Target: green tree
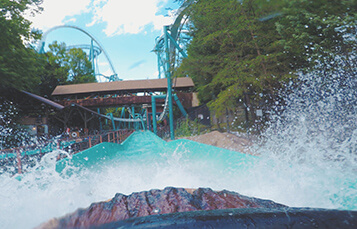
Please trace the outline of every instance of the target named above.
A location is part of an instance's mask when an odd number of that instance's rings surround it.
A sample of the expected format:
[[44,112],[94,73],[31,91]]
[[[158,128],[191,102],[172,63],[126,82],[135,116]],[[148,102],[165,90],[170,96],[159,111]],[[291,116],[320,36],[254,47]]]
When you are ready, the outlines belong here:
[[[96,78],[95,78],[91,63],[88,59],[87,55],[82,49],[76,48],[67,49],[67,47],[65,43],[58,44],[55,40],[55,42],[49,45],[50,51],[47,52],[48,58],[50,64],[56,64],[62,67],[66,71],[67,75],[66,79],[61,78],[61,82],[65,84],[70,84],[83,83],[96,82]],[[65,80],[65,82],[62,81]]]
[[5,0],[0,0],[0,29],[1,33],[0,40],[0,88],[12,87],[31,91],[35,90],[40,80],[38,75],[42,68],[42,59],[29,45],[34,39],[38,39],[41,34],[37,31],[33,31],[30,27],[31,23],[23,17],[25,11],[34,14],[42,10],[39,6],[42,1],[38,0],[11,1]]
[[39,86],[40,90],[40,95],[43,96],[50,98],[52,93],[56,87],[56,86],[61,85],[67,84],[67,70],[58,63],[54,62],[55,58],[52,53],[46,53],[47,61],[45,62],[44,69],[41,75],[41,82]]
[[71,48],[67,53],[67,57],[66,61],[68,66],[69,72],[69,79],[68,81],[72,84],[85,83],[96,82],[96,78],[95,77],[91,62],[88,59],[87,55],[82,49],[78,48]]
[[[276,23],[277,30],[282,37],[281,41],[291,61],[290,63],[299,69],[312,67],[318,64],[326,64],[330,65],[336,55],[347,57],[352,50],[356,47],[356,35],[357,1],[355,0],[299,0],[289,0],[282,12],[285,15]],[[350,39],[345,36],[351,36]]]
[[192,40],[188,47],[188,56],[176,72],[176,76],[188,75],[193,78],[201,103],[208,103],[211,109],[219,114],[224,112],[226,108],[233,110],[239,103],[244,102],[252,112],[251,113],[254,119],[254,107],[263,105],[268,108],[278,99],[277,95],[280,89],[290,80],[295,77],[297,71],[313,69],[317,66],[327,68],[337,68],[336,56],[346,62],[344,66],[352,71],[353,65],[351,55],[356,49],[356,13],[357,5],[355,0],[269,0],[206,0],[204,1],[195,1],[190,10],[191,34]]
[[92,67],[91,63],[88,59],[87,55],[82,49],[74,48],[68,50],[65,43],[58,43],[56,41],[49,45],[49,51],[45,53],[47,60],[45,65],[44,70],[41,76],[41,82],[40,86],[42,95],[50,96],[56,86],[61,85],[72,84],[85,83],[96,82],[96,80]]
[[281,9],[284,1],[270,1],[270,5],[266,1],[250,0],[243,1],[229,0],[208,0],[204,1],[198,1],[191,7],[190,18],[193,26],[191,32],[192,40],[188,48],[188,58],[184,60],[177,73],[191,76],[195,82],[201,103],[209,102],[209,106],[219,114],[225,112],[226,108],[233,110],[240,101],[245,101],[254,115],[252,104],[256,104],[260,101],[271,102],[272,98],[283,82],[290,78],[291,66],[287,65],[283,47],[279,42],[280,37],[275,28],[276,18],[262,22],[261,18],[276,12]]

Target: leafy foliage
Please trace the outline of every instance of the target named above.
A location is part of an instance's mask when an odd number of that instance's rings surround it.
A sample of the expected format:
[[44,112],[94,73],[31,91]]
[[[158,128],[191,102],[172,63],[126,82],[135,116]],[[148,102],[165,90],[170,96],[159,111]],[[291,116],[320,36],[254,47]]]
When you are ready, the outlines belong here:
[[40,35],[40,32],[30,30],[30,22],[23,17],[24,12],[26,11],[33,14],[38,12],[42,9],[38,5],[42,2],[38,0],[10,1],[6,0],[0,0],[0,29],[1,33],[0,40],[0,88],[13,87],[30,91],[32,91],[36,88],[39,81],[38,73],[42,70],[42,62],[41,58],[32,48],[24,44],[29,44],[34,39],[38,39]]
[[184,118],[182,119],[178,119],[176,123],[175,134],[175,136],[180,137],[185,137],[197,135],[202,134],[202,132],[206,132],[208,128],[205,126],[199,123],[200,122],[196,119],[193,121],[192,121],[188,118]]
[[65,84],[73,84],[82,83],[97,82],[93,72],[91,62],[88,60],[87,55],[82,49],[78,48],[72,48],[67,50],[65,43],[58,44],[56,41],[53,44],[49,45],[50,51],[47,53],[49,57],[49,64],[56,64],[64,68],[67,74],[67,79],[65,79]]
[[356,34],[356,29],[357,3],[355,0],[349,1],[333,0],[329,1],[325,0],[316,0],[312,1],[306,0],[294,0],[288,2],[283,11],[285,16],[280,19],[277,23],[277,30],[282,37],[281,41],[286,51],[291,57],[291,64],[298,68],[309,68],[322,63],[326,63],[332,61],[336,55],[347,55],[356,45],[356,39],[345,39],[346,34]]
[[68,50],[65,43],[59,43],[55,42],[49,45],[49,51],[45,54],[47,58],[47,62],[45,66],[45,70],[41,76],[41,94],[49,96],[58,84],[59,85],[97,82],[93,71],[91,62],[88,60],[87,55],[82,49],[77,48],[73,48]]
[[255,100],[264,100],[268,101],[283,82],[290,78],[291,67],[285,63],[287,61],[283,52],[283,47],[279,42],[280,36],[275,29],[275,19],[263,22],[259,21],[260,18],[280,8],[281,1],[276,1],[277,4],[267,4],[262,1],[244,1],[209,0],[199,1],[193,5],[191,12],[191,19],[193,26],[191,35],[193,38],[188,50],[189,57],[184,61],[177,74],[186,74],[191,76],[195,82],[199,95],[200,101],[204,103],[209,102],[210,107],[218,113],[224,112],[226,108],[234,109],[238,101],[244,99],[249,106]]
[[206,0],[204,1],[195,1],[190,10],[190,20],[192,24],[191,33],[192,40],[188,48],[188,56],[176,72],[176,76],[188,75],[193,78],[201,103],[207,103],[218,115],[223,113],[226,108],[234,110],[239,103],[244,103],[249,109],[254,120],[254,109],[263,106],[267,109],[278,99],[277,95],[280,89],[285,86],[286,82],[296,77],[295,72],[312,67],[317,64],[331,67],[336,55],[345,56],[345,61],[352,61],[348,56],[356,46],[356,25],[356,0],[337,1],[317,0],[240,0]]

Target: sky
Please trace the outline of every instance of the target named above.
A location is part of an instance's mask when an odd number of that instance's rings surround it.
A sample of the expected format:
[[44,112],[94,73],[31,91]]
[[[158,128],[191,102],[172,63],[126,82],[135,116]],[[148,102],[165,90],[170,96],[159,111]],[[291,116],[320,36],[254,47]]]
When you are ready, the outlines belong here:
[[[82,32],[72,28],[59,28],[46,33],[50,29],[56,26],[63,25],[69,25],[78,27],[84,30],[94,37],[104,49],[108,55],[119,78],[123,80],[151,79],[158,78],[157,61],[156,54],[150,51],[154,48],[156,37],[161,36],[163,26],[172,24],[175,18],[175,11],[180,6],[172,0],[60,0],[44,0],[42,5],[43,9],[41,13],[34,16],[27,16],[32,23],[32,27],[43,31],[46,35],[45,43],[46,41],[45,51],[48,51],[48,45],[54,41],[65,42],[67,46],[72,45],[90,45],[92,39]],[[101,74],[108,75],[112,74],[109,62],[103,53],[98,57],[98,67]],[[100,81],[105,81],[105,79],[100,79]]]

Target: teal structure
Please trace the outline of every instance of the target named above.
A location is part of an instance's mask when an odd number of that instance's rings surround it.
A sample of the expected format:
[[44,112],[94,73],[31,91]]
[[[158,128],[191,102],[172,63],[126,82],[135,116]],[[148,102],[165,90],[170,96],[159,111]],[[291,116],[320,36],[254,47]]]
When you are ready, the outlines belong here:
[[[172,73],[174,69],[178,66],[182,58],[187,58],[187,54],[182,47],[186,45],[190,39],[189,37],[184,37],[185,32],[183,28],[188,19],[186,12],[188,8],[193,2],[193,0],[189,0],[184,2],[177,12],[178,15],[174,23],[170,26],[164,26],[163,30],[164,34],[156,39],[156,43],[153,52],[155,52],[157,56],[158,68],[158,78],[161,78],[162,70],[164,73],[166,79],[167,77],[167,83],[168,87],[167,91],[169,111],[169,117],[170,135],[171,141],[175,139],[174,131],[173,110],[173,106],[172,101],[173,97],[172,93]],[[154,133],[156,133],[155,127],[156,125],[156,121],[157,120],[153,119]],[[157,114],[154,111],[155,109],[153,108],[153,117]],[[186,116],[185,111],[181,112]],[[179,104],[180,111],[182,110]]]

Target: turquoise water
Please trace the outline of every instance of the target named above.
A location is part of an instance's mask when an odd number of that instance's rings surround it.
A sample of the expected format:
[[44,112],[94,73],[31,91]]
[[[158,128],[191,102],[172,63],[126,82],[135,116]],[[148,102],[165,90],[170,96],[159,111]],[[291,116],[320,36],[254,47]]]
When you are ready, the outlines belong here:
[[149,131],[136,131],[127,140],[120,145],[111,143],[103,143],[75,155],[70,159],[61,160],[56,165],[56,171],[65,176],[71,176],[75,174],[87,173],[106,174],[109,170],[114,174],[116,169],[119,178],[122,174],[134,180],[133,184],[137,186],[137,183],[150,184],[146,189],[153,189],[153,184],[162,182],[167,185],[154,187],[159,188],[166,186],[191,187],[210,187],[218,190],[227,189],[274,200],[291,206],[302,207],[316,207],[335,208],[352,210],[357,208],[357,184],[353,161],[349,164],[340,161],[324,160],[320,158],[316,162],[317,148],[313,150],[315,154],[308,159],[296,161],[291,157],[287,160],[282,156],[274,157],[271,153],[262,155],[258,157],[228,150],[183,139],[167,142],[158,137]]
[[161,163],[162,157],[181,157],[185,160],[177,163],[183,163],[191,161],[199,162],[203,162],[212,169],[218,169],[222,172],[224,172],[235,164],[236,169],[243,170],[252,165],[257,157],[249,155],[199,143],[184,139],[167,142],[157,136],[149,131],[136,131],[121,144],[109,143],[101,143],[91,148],[76,154],[71,158],[64,159],[58,162],[56,166],[56,171],[60,173],[64,171],[67,165],[66,175],[73,174],[72,168],[88,169],[100,170],[109,166],[113,166],[117,164],[132,162],[139,164],[149,164]]

